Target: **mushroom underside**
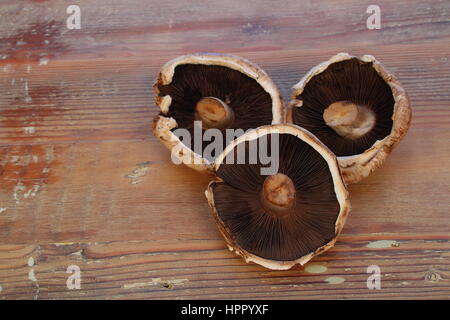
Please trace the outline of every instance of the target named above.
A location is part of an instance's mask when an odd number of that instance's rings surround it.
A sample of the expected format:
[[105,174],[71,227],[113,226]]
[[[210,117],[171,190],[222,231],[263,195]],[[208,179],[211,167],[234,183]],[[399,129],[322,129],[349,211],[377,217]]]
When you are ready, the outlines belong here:
[[[224,148],[229,139],[224,131],[228,129],[241,129],[245,131],[249,129],[272,123],[273,116],[272,111],[272,98],[256,80],[236,70],[224,66],[193,64],[184,64],[176,66],[172,80],[168,85],[157,84],[160,97],[168,95],[172,98],[168,113],[162,116],[175,118],[178,127],[172,130],[184,127],[194,138],[194,121],[202,120],[202,136],[206,129],[216,128],[223,133],[221,142]],[[202,141],[202,152],[211,141]],[[190,146],[186,141],[182,141],[187,147],[192,148],[192,141]],[[221,120],[215,124],[218,119]]]
[[349,156],[362,153],[371,147],[377,140],[381,140],[390,134],[393,125],[392,118],[395,101],[390,87],[373,67],[371,62],[365,62],[355,58],[330,64],[327,69],[311,78],[306,84],[303,91],[296,99],[303,101],[301,107],[293,107],[292,112],[292,119],[294,123],[306,129],[315,135],[338,156]]
[[[336,196],[332,176],[326,160],[310,145],[291,134],[271,134],[267,142],[270,150],[271,144],[277,141],[279,148],[279,166],[277,172],[270,176],[261,175],[260,169],[265,166],[259,161],[254,164],[221,164],[216,173],[222,180],[211,185],[217,217],[231,241],[240,248],[261,258],[278,261],[292,261],[311,253],[330,242],[336,236],[335,226],[340,210],[340,206]],[[244,150],[248,156],[250,142],[246,141]]]

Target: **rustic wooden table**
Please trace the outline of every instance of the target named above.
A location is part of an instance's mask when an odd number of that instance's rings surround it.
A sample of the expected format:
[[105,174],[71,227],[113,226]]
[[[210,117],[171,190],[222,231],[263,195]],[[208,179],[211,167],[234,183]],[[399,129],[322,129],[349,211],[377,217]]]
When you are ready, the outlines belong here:
[[[450,298],[450,292],[450,56],[450,1],[376,1],[381,9],[381,30],[370,30],[366,28],[367,8],[374,1],[288,1],[284,2],[228,0],[224,1],[74,1],[81,9],[81,29],[67,29],[67,1],[49,0],[20,1],[4,0],[0,9],[0,299],[105,298],[109,299],[266,298],[296,299],[305,298]],[[248,264],[227,250],[211,216],[203,193],[210,179],[182,166],[171,164],[169,152],[151,135],[151,119],[157,112],[153,102],[152,84],[161,65],[179,55],[200,51],[235,53],[254,61],[269,73],[288,101],[292,86],[314,65],[341,51],[356,55],[373,54],[397,76],[409,92],[413,108],[413,119],[410,131],[381,169],[362,182],[349,187],[353,209],[336,247],[315,259],[304,268],[299,266],[287,271],[271,271],[254,264]],[[369,290],[366,284],[370,264],[381,268],[381,290]],[[68,289],[68,266],[81,269],[81,288]]]

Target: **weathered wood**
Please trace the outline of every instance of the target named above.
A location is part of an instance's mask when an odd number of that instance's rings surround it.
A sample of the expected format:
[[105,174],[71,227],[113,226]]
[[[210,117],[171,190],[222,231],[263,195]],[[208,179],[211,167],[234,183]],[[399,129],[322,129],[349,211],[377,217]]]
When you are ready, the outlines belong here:
[[[257,265],[247,264],[224,248],[221,240],[153,241],[128,241],[97,243],[54,243],[43,245],[4,245],[0,247],[3,257],[0,263],[3,290],[2,297],[18,299],[81,298],[197,298],[385,298],[401,297],[410,298],[448,298],[448,261],[450,254],[449,237],[436,235],[431,238],[411,234],[407,237],[403,237],[388,248],[367,248],[377,236],[343,236],[335,249],[328,254],[316,258],[309,266],[327,267],[325,271],[316,273],[296,267],[288,271],[269,271]],[[379,265],[382,271],[381,290],[368,290],[366,284],[367,278],[366,267],[373,264]],[[81,290],[70,290],[66,289],[67,267],[75,264],[81,268]],[[28,263],[30,257],[35,261],[31,267]]]
[[[107,298],[290,298],[448,298],[450,294],[450,202],[448,198],[450,187],[450,62],[449,1],[378,1],[382,14],[382,29],[366,30],[367,2],[355,1],[300,2],[292,0],[275,7],[272,1],[181,2],[177,1],[146,3],[139,1],[78,1],[82,14],[81,30],[68,30],[65,24],[67,4],[56,0],[19,2],[8,0],[0,5],[0,299]],[[267,71],[280,88],[285,100],[289,100],[291,88],[310,68],[340,51],[347,51],[354,55],[373,54],[396,74],[409,93],[413,108],[413,121],[410,131],[382,168],[360,183],[349,187],[353,209],[336,247],[313,260],[308,266],[320,265],[328,267],[324,272],[315,274],[301,267],[286,271],[270,271],[253,264],[247,264],[227,250],[210,214],[203,193],[210,178],[171,163],[169,153],[151,134],[150,126],[155,110],[151,85],[163,62],[179,55],[196,51],[215,51],[239,54],[257,63]],[[81,268],[81,290],[70,290],[66,288],[67,267],[73,264]],[[382,271],[381,290],[367,290],[368,265],[378,265]]]

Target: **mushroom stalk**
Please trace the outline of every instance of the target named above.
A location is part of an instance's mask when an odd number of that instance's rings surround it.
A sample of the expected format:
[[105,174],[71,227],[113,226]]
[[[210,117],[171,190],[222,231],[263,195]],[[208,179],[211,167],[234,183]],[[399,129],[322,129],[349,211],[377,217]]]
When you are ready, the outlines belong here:
[[283,218],[289,214],[289,209],[292,208],[295,203],[296,195],[296,190],[293,181],[286,175],[281,173],[277,173],[266,178],[263,185],[262,196],[262,203],[265,208],[269,214],[277,218]]
[[196,114],[196,120],[202,120],[202,128],[207,129],[213,128],[222,129],[226,128],[230,126],[234,119],[234,112],[226,103],[219,99],[214,97],[205,97],[198,101],[195,108]]
[[373,128],[375,124],[375,114],[367,107],[355,104],[349,101],[338,101],[331,104],[324,110],[323,117],[325,123],[341,136],[351,139],[357,139],[363,136]]

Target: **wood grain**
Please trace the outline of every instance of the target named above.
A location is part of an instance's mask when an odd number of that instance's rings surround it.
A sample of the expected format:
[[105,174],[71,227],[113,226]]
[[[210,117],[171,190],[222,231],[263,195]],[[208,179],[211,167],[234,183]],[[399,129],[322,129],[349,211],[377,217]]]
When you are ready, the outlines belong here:
[[[77,1],[82,13],[81,30],[67,30],[66,25],[66,2],[58,0],[18,2],[7,0],[0,5],[0,197],[0,299],[102,299],[277,298],[281,299],[328,298],[450,298],[450,107],[450,25],[448,1],[378,1],[382,15],[382,29],[366,30],[368,1],[287,1],[275,7],[273,1],[149,1]],[[300,266],[288,271],[270,271],[253,264],[247,264],[227,250],[210,214],[203,193],[210,178],[171,163],[169,152],[150,134],[151,119],[156,112],[151,87],[161,65],[177,55],[199,51],[226,52],[241,55],[259,64],[278,85],[285,99],[289,100],[292,86],[312,67],[340,51],[356,55],[373,54],[398,77],[409,93],[413,108],[413,119],[410,131],[381,169],[362,182],[349,187],[353,209],[336,247],[308,264],[326,266],[326,272],[315,274]],[[381,290],[369,290],[366,285],[368,265],[378,265],[382,270]],[[74,264],[81,268],[81,290],[70,290],[66,287],[67,267]]]

